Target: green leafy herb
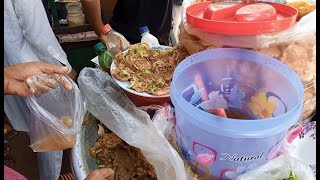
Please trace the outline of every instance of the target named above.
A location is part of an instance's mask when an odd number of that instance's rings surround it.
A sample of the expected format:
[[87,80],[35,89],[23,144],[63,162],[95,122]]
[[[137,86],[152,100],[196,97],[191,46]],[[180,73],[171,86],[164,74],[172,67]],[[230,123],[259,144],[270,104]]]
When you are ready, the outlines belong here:
[[298,180],[298,178],[293,171],[290,170],[290,174],[288,178],[281,179],[279,178],[276,180]]
[[129,72],[125,70],[121,70],[120,74],[124,76],[130,76]]
[[152,84],[150,89],[153,93],[156,89],[157,91],[157,86],[154,84]]
[[143,73],[144,74],[146,75],[151,74],[151,71],[147,70],[144,70]]

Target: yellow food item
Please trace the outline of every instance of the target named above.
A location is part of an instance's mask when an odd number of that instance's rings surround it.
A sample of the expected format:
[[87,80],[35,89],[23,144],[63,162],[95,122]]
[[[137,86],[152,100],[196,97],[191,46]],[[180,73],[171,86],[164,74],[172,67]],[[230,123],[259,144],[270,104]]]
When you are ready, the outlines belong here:
[[90,149],[90,153],[96,160],[97,158],[97,163],[98,167],[105,167],[110,168],[115,170],[119,179],[127,180],[131,179],[132,180],[157,180],[156,172],[154,166],[149,163],[143,155],[140,149],[133,147],[126,143],[115,134],[113,133],[105,133],[98,135],[94,147]]
[[312,5],[307,2],[301,1],[297,2],[291,2],[286,4],[293,7],[295,7],[298,11],[297,21],[298,21],[304,16],[308,14],[314,10],[316,9],[316,5]]

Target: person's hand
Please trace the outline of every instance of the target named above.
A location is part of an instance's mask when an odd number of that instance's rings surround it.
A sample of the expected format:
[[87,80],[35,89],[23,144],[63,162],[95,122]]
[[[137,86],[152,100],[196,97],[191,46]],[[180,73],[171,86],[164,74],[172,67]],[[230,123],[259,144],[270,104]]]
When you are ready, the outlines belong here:
[[[62,85],[68,90],[72,90],[72,84],[65,79],[57,79],[58,75],[65,75],[68,71],[68,67],[64,67],[43,62],[39,61],[34,62],[23,63],[4,68],[4,95],[16,95],[20,96],[25,97],[29,96],[30,94],[25,84],[27,78],[35,75],[44,74],[49,74],[53,78],[46,78],[48,79],[41,78],[36,81],[36,85],[42,88],[42,93],[47,92],[52,88],[57,87],[57,82]],[[32,92],[31,89],[31,93],[39,93],[41,92]]]
[[98,35],[99,40],[105,45],[106,48],[107,46],[106,47],[107,44],[107,36],[105,34],[102,34]]
[[71,91],[72,87],[72,85],[64,75],[60,75],[55,73],[56,74],[40,74],[32,76],[28,78],[27,78],[25,82],[28,90],[31,94],[36,94],[36,95],[44,93],[46,93],[52,89],[54,89],[58,87],[60,85],[65,86],[63,87],[69,91]]
[[130,45],[129,41],[121,34],[117,32],[119,37],[115,39],[114,45],[115,43],[116,47],[114,47],[111,49],[109,49],[109,47],[107,43],[107,38],[108,38],[105,34],[101,34],[98,36],[100,41],[105,45],[105,48],[106,46],[108,50],[115,54],[117,54],[117,53],[125,51]]
[[110,168],[101,168],[103,169],[98,169],[90,172],[89,175],[84,179],[87,180],[113,180],[115,179],[114,175],[115,177],[115,172]]

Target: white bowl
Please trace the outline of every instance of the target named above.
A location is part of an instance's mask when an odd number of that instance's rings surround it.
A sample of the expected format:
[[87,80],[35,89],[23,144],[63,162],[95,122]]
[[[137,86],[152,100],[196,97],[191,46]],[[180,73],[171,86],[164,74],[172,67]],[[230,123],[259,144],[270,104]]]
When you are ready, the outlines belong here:
[[[167,95],[158,96],[154,95],[144,92],[138,92],[133,89],[129,88],[130,82],[128,81],[120,81],[116,79],[116,78],[111,75],[114,80],[121,88],[130,93],[140,96],[150,98],[165,98],[170,97],[170,93],[166,94]],[[150,45],[151,49],[167,50],[172,48],[172,47],[160,45]],[[111,71],[117,67],[117,66],[113,61],[110,68],[110,72]],[[128,50],[127,50],[123,52],[124,54],[127,53]]]

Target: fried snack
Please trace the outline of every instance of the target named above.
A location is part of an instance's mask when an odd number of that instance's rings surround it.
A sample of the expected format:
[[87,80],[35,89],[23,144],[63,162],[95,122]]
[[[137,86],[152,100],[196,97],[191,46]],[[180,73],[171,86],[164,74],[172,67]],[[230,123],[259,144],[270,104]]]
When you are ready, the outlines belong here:
[[304,39],[299,40],[286,44],[279,44],[273,45],[268,48],[253,49],[256,51],[273,57],[283,62],[293,69],[297,73],[301,79],[304,85],[303,111],[302,115],[301,120],[306,120],[315,113],[316,107],[316,89],[315,91],[316,85],[316,47],[315,43],[316,35],[312,34]]
[[299,2],[291,2],[286,4],[293,7],[294,7],[298,10],[297,21],[298,21],[304,16],[310,13],[311,12],[316,9],[316,5],[312,5],[307,2],[301,1],[297,1]]
[[113,133],[103,133],[98,136],[94,147],[90,149],[90,153],[93,157],[97,159],[98,167],[103,167],[110,168],[115,170],[120,179],[127,180],[156,180],[156,173],[153,165],[148,162],[143,155],[140,149],[133,147],[126,143],[115,134]]
[[170,85],[175,67],[184,59],[189,55],[185,48],[181,47],[181,46],[173,48],[169,50],[159,50],[151,49],[148,44],[143,43],[139,43],[129,47],[127,53],[118,53],[115,57],[114,62],[117,66],[116,68],[111,70],[111,75],[115,78],[121,81],[129,81],[130,83],[129,88],[131,88],[138,92],[146,92],[158,96],[169,94],[170,90]]

